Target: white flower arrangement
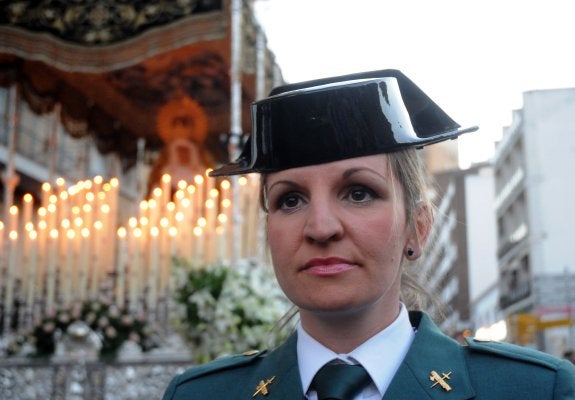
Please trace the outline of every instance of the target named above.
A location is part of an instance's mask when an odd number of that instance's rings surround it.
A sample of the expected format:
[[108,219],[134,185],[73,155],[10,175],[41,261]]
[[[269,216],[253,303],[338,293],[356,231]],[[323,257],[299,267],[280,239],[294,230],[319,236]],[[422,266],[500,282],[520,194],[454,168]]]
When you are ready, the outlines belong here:
[[276,329],[280,320],[290,311],[291,304],[281,290],[270,267],[245,260],[241,261],[234,265],[194,266],[183,260],[175,260],[175,298],[179,307],[176,325],[191,347],[192,356],[196,362],[204,362],[224,355],[269,347],[273,343],[286,337],[290,333],[284,329]]

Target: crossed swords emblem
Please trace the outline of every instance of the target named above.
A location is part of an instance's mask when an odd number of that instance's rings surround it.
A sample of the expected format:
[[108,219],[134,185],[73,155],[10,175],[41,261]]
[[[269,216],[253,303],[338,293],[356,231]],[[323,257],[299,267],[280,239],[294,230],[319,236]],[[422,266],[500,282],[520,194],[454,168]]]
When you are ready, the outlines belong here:
[[450,380],[452,372],[444,373],[443,372],[441,376],[435,371],[433,369],[430,373],[429,379],[433,382],[436,382],[430,387],[432,388],[436,386],[437,385],[441,386],[444,390],[448,392],[452,390],[451,386],[445,381]]

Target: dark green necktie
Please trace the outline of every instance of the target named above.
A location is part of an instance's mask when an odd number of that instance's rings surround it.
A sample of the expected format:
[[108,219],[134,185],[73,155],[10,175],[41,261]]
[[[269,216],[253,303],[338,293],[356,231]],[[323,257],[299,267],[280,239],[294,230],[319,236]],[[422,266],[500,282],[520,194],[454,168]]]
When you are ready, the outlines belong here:
[[326,364],[319,370],[313,379],[310,387],[316,391],[318,395],[318,400],[352,400],[354,396],[360,392],[363,388],[369,384],[371,378],[365,369],[360,365],[338,364]]

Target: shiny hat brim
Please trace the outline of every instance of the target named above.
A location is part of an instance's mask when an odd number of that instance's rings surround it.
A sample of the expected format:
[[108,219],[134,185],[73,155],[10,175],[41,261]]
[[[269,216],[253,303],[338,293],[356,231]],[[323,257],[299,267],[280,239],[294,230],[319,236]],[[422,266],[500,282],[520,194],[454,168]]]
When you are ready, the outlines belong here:
[[224,176],[256,172],[266,173],[310,165],[320,164],[344,159],[396,151],[412,147],[420,148],[427,145],[455,138],[464,133],[475,131],[477,127],[463,128],[452,119],[409,79],[398,70],[385,70],[325,79],[284,86],[274,89],[269,97],[252,105],[252,133],[237,160],[211,172],[210,176]]

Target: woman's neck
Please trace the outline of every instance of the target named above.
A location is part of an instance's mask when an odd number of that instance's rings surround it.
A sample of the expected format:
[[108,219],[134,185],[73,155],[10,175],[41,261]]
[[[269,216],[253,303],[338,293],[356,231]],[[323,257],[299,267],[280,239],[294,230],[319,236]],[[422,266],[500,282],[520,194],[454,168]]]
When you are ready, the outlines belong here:
[[400,309],[400,304],[395,308],[386,310],[385,312],[374,315],[368,312],[353,312],[346,313],[324,312],[320,313],[304,310],[300,310],[301,325],[309,335],[328,348],[339,354],[345,354],[350,352],[375,335],[393,323],[399,315]]

